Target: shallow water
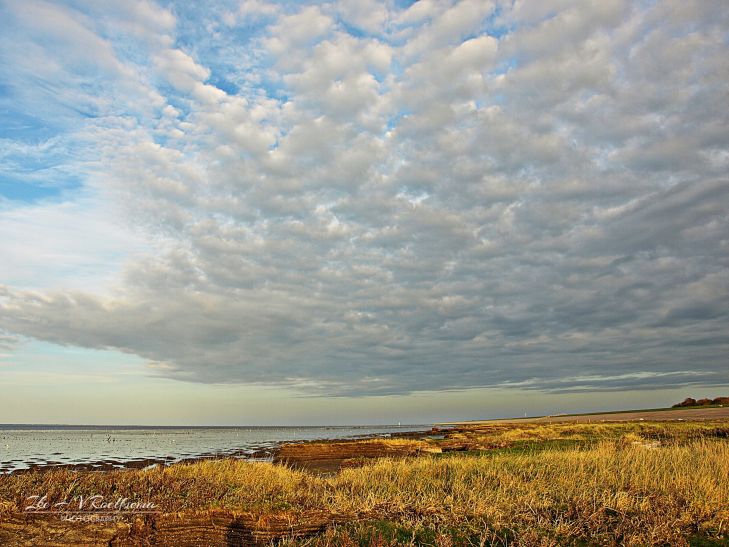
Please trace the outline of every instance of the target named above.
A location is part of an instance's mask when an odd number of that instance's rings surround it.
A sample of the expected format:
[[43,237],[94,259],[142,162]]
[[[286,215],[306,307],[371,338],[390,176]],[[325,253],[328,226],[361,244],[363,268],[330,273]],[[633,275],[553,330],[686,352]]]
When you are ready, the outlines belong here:
[[37,466],[83,464],[102,466],[102,462],[115,467],[125,467],[132,463],[151,459],[170,462],[207,455],[231,455],[245,457],[273,447],[282,441],[353,438],[427,429],[425,425],[393,426],[323,426],[281,427],[219,427],[209,428],[78,426],[36,426],[0,425],[0,474]]

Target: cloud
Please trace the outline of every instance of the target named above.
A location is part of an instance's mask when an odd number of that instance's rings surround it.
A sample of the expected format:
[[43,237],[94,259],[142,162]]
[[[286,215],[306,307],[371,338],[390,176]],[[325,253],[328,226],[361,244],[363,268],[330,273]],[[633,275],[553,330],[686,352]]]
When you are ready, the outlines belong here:
[[381,33],[383,28],[385,28],[390,17],[390,9],[387,4],[376,0],[343,0],[336,5],[341,16],[348,24],[372,34],[376,34]]
[[[17,342],[17,337],[16,337],[0,332],[0,349],[4,350],[8,350],[12,349]],[[9,354],[0,354],[0,357],[7,357]]]
[[238,7],[237,13],[232,17],[231,22],[235,23],[236,16],[243,19],[254,19],[265,17],[273,16],[279,13],[279,6],[258,0],[243,0]]
[[[80,176],[91,202],[38,205],[32,216],[57,219],[23,235],[30,210],[10,205],[0,213],[0,232],[18,236],[0,249],[19,265],[0,279],[0,330],[56,343],[121,351],[150,360],[149,374],[193,382],[279,384],[316,394],[362,395],[499,385],[549,391],[605,390],[729,383],[726,364],[729,319],[728,214],[726,80],[718,77],[729,64],[722,19],[708,17],[700,4],[640,5],[621,2],[492,3],[464,1],[451,3],[421,1],[404,10],[387,3],[370,12],[350,3],[307,7],[249,2],[199,13],[138,3],[134,9],[71,15],[112,58],[99,86],[97,115],[66,127],[61,139],[79,144],[84,161],[60,163]],[[65,246],[84,225],[98,237],[87,253],[68,261],[70,270],[96,264],[109,249],[119,250],[113,262],[114,281],[89,288],[35,273],[55,261],[41,235],[66,223]],[[140,247],[103,226],[104,214],[114,208],[140,233]],[[49,54],[50,63],[65,76],[63,93],[77,94],[78,66]],[[117,36],[106,31],[117,18],[140,30]],[[22,16],[15,31],[33,46],[39,42]],[[202,26],[221,35],[202,38],[189,29]],[[36,279],[34,284],[20,284],[18,271]],[[114,87],[120,77],[133,83]]]
[[101,290],[112,286],[119,275],[119,270],[127,256],[142,253],[149,250],[150,246],[144,234],[129,227],[118,211],[95,198],[88,196],[74,200],[50,203],[44,202],[0,209],[0,233],[4,234],[0,242],[0,261],[3,265],[3,282],[19,287],[36,289],[54,287]]
[[306,6],[296,13],[281,16],[269,29],[269,36],[265,41],[267,48],[277,59],[279,63],[286,65],[291,58],[296,59],[299,53],[305,54],[305,50],[332,30],[334,22],[332,18],[326,14],[317,6]]

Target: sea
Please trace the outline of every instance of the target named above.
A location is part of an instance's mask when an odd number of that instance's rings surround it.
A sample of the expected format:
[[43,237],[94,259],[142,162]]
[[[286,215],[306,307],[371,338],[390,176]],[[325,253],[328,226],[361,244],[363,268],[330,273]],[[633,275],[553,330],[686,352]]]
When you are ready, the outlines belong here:
[[98,426],[38,425],[0,425],[0,474],[38,467],[72,466],[98,470],[131,467],[142,468],[158,464],[167,464],[189,459],[227,456],[255,459],[268,459],[277,445],[283,442],[334,439],[352,439],[372,437],[387,437],[397,433],[428,430],[432,425],[305,426],[176,427],[172,426]]

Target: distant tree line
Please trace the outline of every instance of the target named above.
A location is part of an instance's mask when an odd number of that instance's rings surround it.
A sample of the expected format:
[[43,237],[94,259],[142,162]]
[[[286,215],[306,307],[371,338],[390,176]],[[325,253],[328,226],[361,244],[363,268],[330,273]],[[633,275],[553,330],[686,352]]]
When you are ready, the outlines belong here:
[[719,397],[712,399],[704,398],[697,400],[690,397],[679,403],[672,405],[672,408],[688,407],[697,406],[721,405],[729,405],[729,397]]

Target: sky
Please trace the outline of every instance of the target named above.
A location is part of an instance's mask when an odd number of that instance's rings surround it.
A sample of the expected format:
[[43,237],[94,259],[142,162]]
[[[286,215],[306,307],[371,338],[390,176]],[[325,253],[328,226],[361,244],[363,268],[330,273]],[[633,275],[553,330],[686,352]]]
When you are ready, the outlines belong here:
[[514,415],[662,406],[690,397],[726,395],[729,388],[729,13],[723,0],[519,0],[271,2],[260,0],[176,1],[0,0],[0,423],[266,424],[416,423]]

